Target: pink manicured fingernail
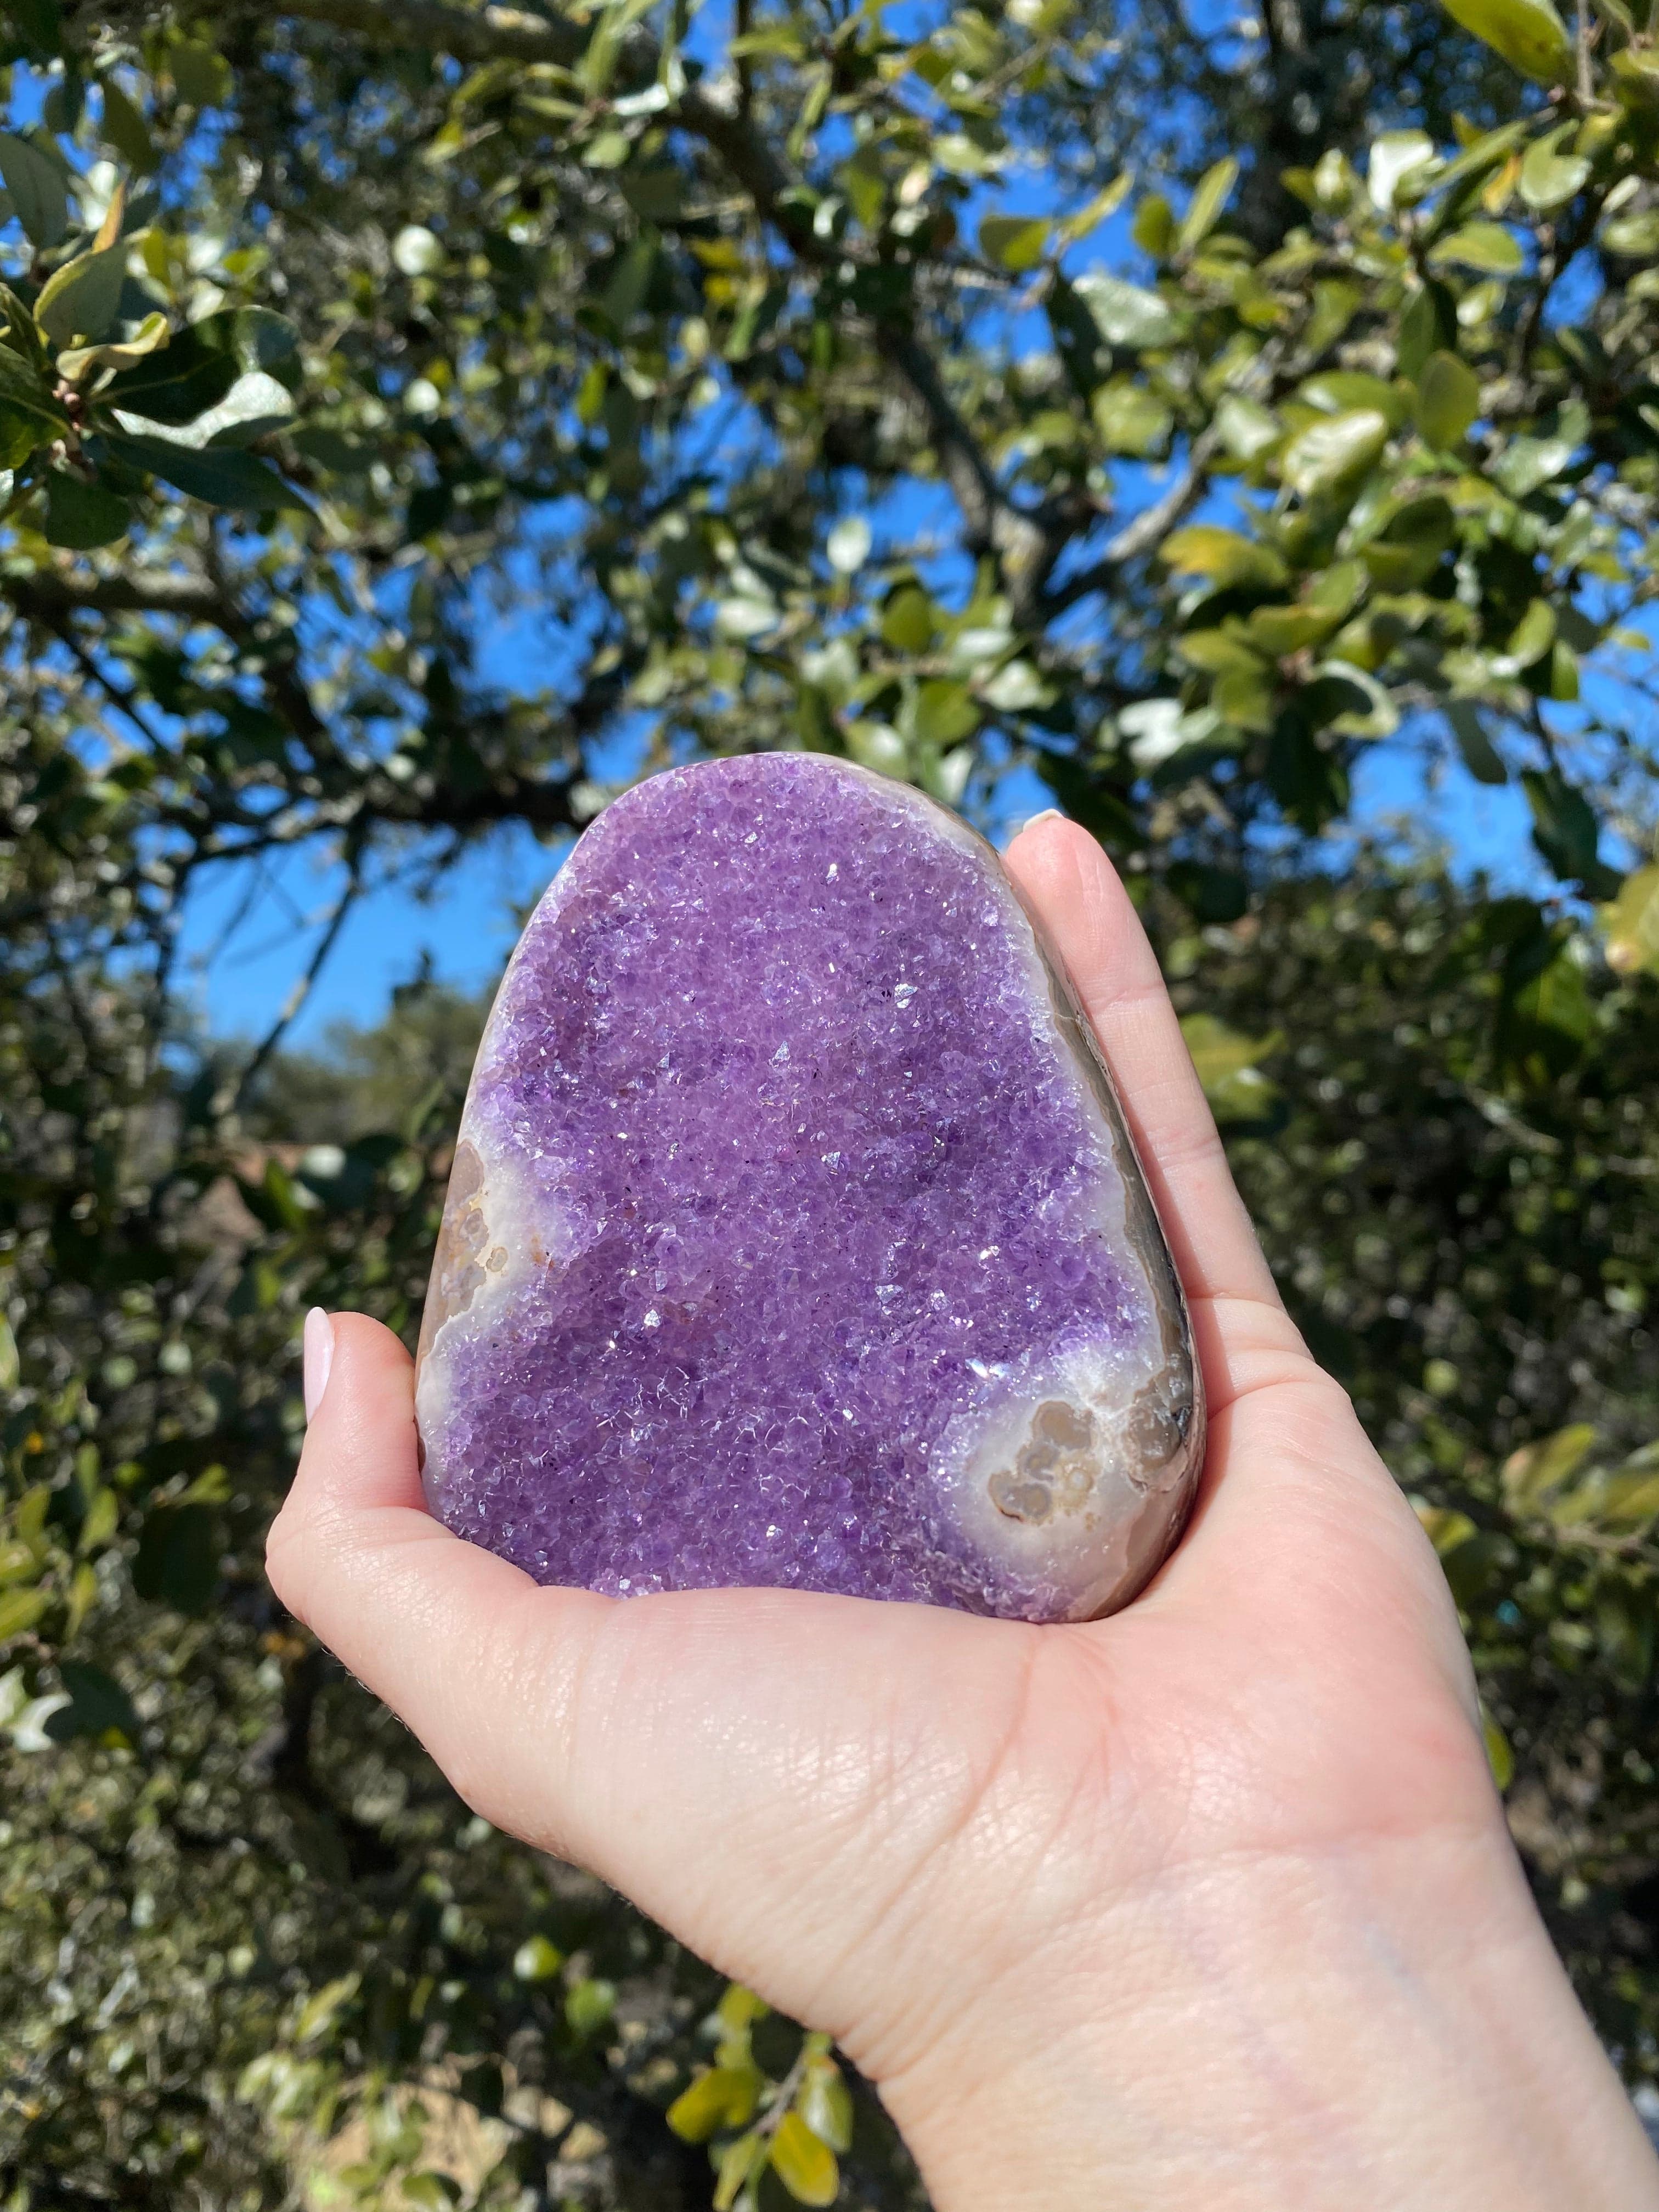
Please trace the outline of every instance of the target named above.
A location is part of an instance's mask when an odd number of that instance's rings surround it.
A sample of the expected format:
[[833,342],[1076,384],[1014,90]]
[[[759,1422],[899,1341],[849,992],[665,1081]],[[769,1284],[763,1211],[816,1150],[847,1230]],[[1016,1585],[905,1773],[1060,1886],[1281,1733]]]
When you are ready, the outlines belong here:
[[303,1334],[303,1395],[307,1423],[313,1419],[328,1383],[334,1346],[334,1334],[331,1317],[320,1308],[313,1308],[307,1315]]

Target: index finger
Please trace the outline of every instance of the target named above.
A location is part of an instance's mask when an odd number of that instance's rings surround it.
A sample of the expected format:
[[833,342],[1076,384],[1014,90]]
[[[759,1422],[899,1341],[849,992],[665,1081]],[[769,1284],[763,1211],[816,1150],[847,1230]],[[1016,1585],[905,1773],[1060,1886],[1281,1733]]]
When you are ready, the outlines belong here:
[[1078,990],[1109,1066],[1190,1304],[1261,1308],[1281,1324],[1286,1348],[1300,1346],[1237,1188],[1151,945],[1122,884],[1097,842],[1082,829],[1056,816],[1030,823],[1011,844],[1006,858],[1010,872],[1037,912]]

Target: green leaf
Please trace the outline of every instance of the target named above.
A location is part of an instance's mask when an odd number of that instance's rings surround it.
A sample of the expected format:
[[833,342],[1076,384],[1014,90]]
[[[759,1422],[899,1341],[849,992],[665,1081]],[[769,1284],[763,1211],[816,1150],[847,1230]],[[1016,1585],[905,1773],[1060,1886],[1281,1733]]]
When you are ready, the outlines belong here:
[[125,279],[127,248],[119,244],[76,257],[49,277],[35,302],[35,319],[46,336],[62,348],[76,337],[94,343],[106,337],[116,318]]
[[719,2157],[712,2212],[730,2212],[747,2185],[765,2169],[767,2143],[757,2130],[740,2137],[725,2148]]
[[1182,1018],[1182,1034],[1205,1093],[1219,1121],[1257,1121],[1269,1111],[1279,1096],[1277,1086],[1261,1073],[1258,1063],[1279,1048],[1282,1040],[1278,1031],[1255,1039],[1234,1030],[1215,1016],[1199,1012]]
[[1522,770],[1521,781],[1534,817],[1534,842],[1545,860],[1562,880],[1594,883],[1601,872],[1598,858],[1599,823],[1588,799],[1557,769]]
[[1509,639],[1504,654],[1493,657],[1493,672],[1505,677],[1519,675],[1542,658],[1554,641],[1557,628],[1555,607],[1542,597],[1533,599]]
[[1468,223],[1438,242],[1430,250],[1431,263],[1465,267],[1481,273],[1505,276],[1517,272],[1524,266],[1523,249],[1512,233],[1499,223],[1482,221]]
[[91,374],[106,368],[115,373],[137,365],[167,343],[170,334],[166,315],[158,310],[149,314],[130,338],[64,350],[58,356],[57,365],[60,378],[77,383]]
[[1368,408],[1385,416],[1392,430],[1402,427],[1411,411],[1412,396],[1407,386],[1358,372],[1338,369],[1323,371],[1304,381],[1296,396],[1324,412],[1334,414]]
[[264,460],[251,453],[216,447],[198,453],[158,437],[112,435],[109,442],[120,459],[157,477],[178,490],[208,505],[228,509],[266,512],[289,507],[311,512],[307,501]]
[[1176,241],[1178,252],[1190,254],[1213,228],[1238,179],[1239,162],[1230,155],[1215,163],[1200,179],[1179,228]]
[[160,160],[143,114],[112,77],[103,79],[100,133],[105,141],[115,149],[131,169],[141,175],[149,173]]
[[763,2080],[754,2065],[721,2065],[702,2070],[670,2106],[665,2117],[669,2129],[686,2142],[703,2142],[717,2133],[745,2126],[756,2111]]
[[1109,344],[1133,351],[1168,347],[1176,337],[1176,324],[1169,305],[1158,295],[1107,274],[1093,273],[1077,278],[1073,289],[1085,304],[1101,333]]
[[1357,483],[1381,458],[1388,441],[1389,427],[1387,416],[1374,409],[1360,407],[1310,426],[1290,441],[1279,460],[1280,475],[1286,485],[1305,500]]
[[129,1696],[118,1682],[102,1669],[80,1661],[60,1659],[58,1669],[70,1702],[52,1713],[45,1723],[45,1733],[55,1742],[64,1743],[79,1736],[103,1741],[113,1735],[137,1747],[141,1737],[141,1724]]
[[797,2103],[800,2115],[812,2132],[835,2152],[843,2154],[851,2148],[854,2126],[854,2106],[851,2094],[839,2068],[825,2055],[808,2061]]
[[88,483],[68,469],[55,469],[48,478],[48,504],[45,534],[49,544],[71,550],[85,550],[118,541],[128,532],[133,517],[126,501],[98,483]]
[[1480,783],[1496,786],[1507,782],[1508,775],[1504,763],[1493,746],[1479,711],[1473,703],[1465,700],[1449,702],[1445,713],[1467,769]]
[[1520,195],[1527,205],[1542,213],[1565,205],[1582,190],[1591,173],[1591,162],[1582,156],[1563,155],[1553,149],[1560,133],[1552,133],[1548,138],[1532,144],[1523,159],[1519,182]]
[[1415,412],[1418,428],[1426,441],[1439,451],[1451,450],[1459,445],[1479,412],[1480,397],[1479,379],[1456,355],[1441,349],[1431,354],[1425,363],[1419,379]]
[[896,588],[884,605],[879,630],[884,641],[896,652],[918,654],[926,649],[934,637],[938,622],[937,611],[929,594],[917,585],[907,584]]
[[0,468],[16,468],[40,447],[63,436],[70,425],[66,411],[27,362],[9,348],[0,347]]
[[1626,216],[1620,216],[1605,223],[1600,234],[1601,243],[1609,252],[1625,258],[1646,258],[1659,252],[1659,210],[1650,210]]
[[1614,901],[1601,908],[1608,965],[1618,974],[1627,975],[1643,970],[1659,976],[1659,864],[1652,864],[1632,872],[1624,882]]
[[1285,574],[1283,562],[1271,548],[1218,525],[1193,524],[1172,533],[1160,545],[1158,557],[1171,571],[1203,576],[1222,588],[1245,583],[1281,584]]
[[1400,319],[1397,362],[1400,374],[1415,382],[1435,350],[1456,351],[1458,331],[1455,301],[1446,285],[1431,279],[1411,293]]
[[770,2161],[774,2172],[794,2201],[811,2207],[828,2207],[834,2203],[839,2191],[839,2169],[835,2154],[809,2127],[796,2111],[786,2114],[771,2140]]
[[21,1366],[15,1339],[9,1320],[0,1313],[0,1392],[9,1392],[17,1389],[21,1376]]
[[340,2013],[357,1995],[362,1979],[360,1973],[353,1972],[328,1981],[313,1993],[301,2010],[293,2032],[295,2043],[302,2046],[325,2034]]
[[574,1984],[567,1993],[564,2009],[567,2021],[574,2034],[585,2039],[597,2034],[609,2024],[615,2012],[617,1991],[611,1981],[590,1978]]
[[537,1934],[527,1938],[517,1949],[512,1962],[514,1977],[523,1981],[535,1983],[550,1979],[558,1973],[563,1963],[563,1954],[544,1935]]
[[1283,428],[1276,416],[1261,404],[1229,392],[1218,402],[1214,416],[1214,428],[1225,450],[1236,459],[1248,463],[1271,450],[1283,436]]
[[1512,439],[1491,471],[1497,482],[1515,498],[1522,499],[1557,477],[1570,465],[1577,452],[1579,441],[1568,437],[1537,438],[1518,436]]
[[1094,393],[1091,411],[1106,452],[1143,458],[1162,450],[1173,426],[1173,416],[1165,404],[1144,387],[1124,380],[1115,380]]
[[1494,50],[1522,75],[1545,86],[1563,82],[1572,74],[1573,46],[1570,34],[1549,0],[1441,0],[1448,14],[1464,28]]
[[1367,190],[1373,204],[1382,214],[1392,213],[1400,199],[1401,185],[1434,159],[1434,142],[1422,131],[1409,130],[1385,133],[1371,143],[1368,165]]
[[910,714],[908,733],[921,743],[940,747],[950,745],[970,734],[978,726],[981,712],[967,684],[937,678],[923,684],[917,691]]
[[48,1609],[51,1601],[50,1594],[41,1589],[12,1589],[0,1594],[0,1644],[34,1627]]
[[30,142],[11,132],[0,131],[0,169],[15,214],[32,242],[45,252],[61,243],[68,228],[68,194],[65,173],[56,162]]
[[1022,273],[1037,266],[1042,259],[1053,227],[1048,218],[994,216],[986,217],[980,225],[979,240],[981,254],[993,264],[1013,273]]
[[170,426],[187,424],[225,398],[241,370],[232,340],[232,326],[226,318],[215,316],[174,336],[165,348],[115,376],[100,397],[100,402],[151,422]]
[[852,576],[863,566],[870,553],[872,534],[868,520],[860,514],[843,517],[830,531],[826,543],[826,554],[832,569],[842,576]]
[[62,53],[61,11],[57,0],[12,0],[4,13],[15,29],[21,35],[33,58],[47,62]]
[[168,50],[167,66],[180,100],[200,111],[227,103],[232,95],[234,82],[229,64],[202,39],[195,38],[178,40]]

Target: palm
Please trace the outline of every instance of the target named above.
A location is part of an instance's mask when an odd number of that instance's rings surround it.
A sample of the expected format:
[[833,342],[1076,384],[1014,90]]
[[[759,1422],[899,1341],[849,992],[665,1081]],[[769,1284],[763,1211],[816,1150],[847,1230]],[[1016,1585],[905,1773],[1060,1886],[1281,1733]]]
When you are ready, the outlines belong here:
[[[1197,1520],[1170,1566],[1126,1614],[1082,1628],[1031,1628],[933,1610],[763,1590],[690,1593],[629,1605],[547,1589],[444,1532],[420,1507],[407,1355],[372,1322],[341,1319],[334,1381],[271,1548],[272,1573],[287,1600],[416,1729],[468,1800],[495,1823],[599,1870],[695,1948],[797,2015],[835,2032],[875,2077],[892,2084],[970,2013],[1060,1971],[1079,1945],[1126,1945],[1151,1900],[1200,1895],[1244,1861],[1308,1863],[1424,1830],[1489,1830],[1494,1809],[1475,1745],[1468,1670],[1434,1558],[1339,1391],[1309,1359],[1274,1291],[1233,1189],[1155,967],[1125,897],[1091,842],[1058,824],[1026,833],[1010,860],[1048,917],[1123,1085],[1188,1290],[1212,1404],[1212,1448]],[[945,1946],[961,1971],[940,1977]]]

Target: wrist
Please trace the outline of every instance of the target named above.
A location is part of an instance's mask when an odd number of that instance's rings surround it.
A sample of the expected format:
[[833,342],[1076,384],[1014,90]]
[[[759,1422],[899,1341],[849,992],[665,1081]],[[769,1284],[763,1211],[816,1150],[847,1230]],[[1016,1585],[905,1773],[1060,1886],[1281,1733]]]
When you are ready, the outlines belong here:
[[937,2212],[1127,2211],[1285,2212],[1288,2205],[1334,2212],[1650,2212],[1659,2206],[1659,2166],[1555,1959],[1501,1826],[1487,1835],[1400,1840],[1269,1863],[1241,1859],[1146,1884],[1002,1991],[994,2017],[974,2007],[884,2094],[926,2177]]

